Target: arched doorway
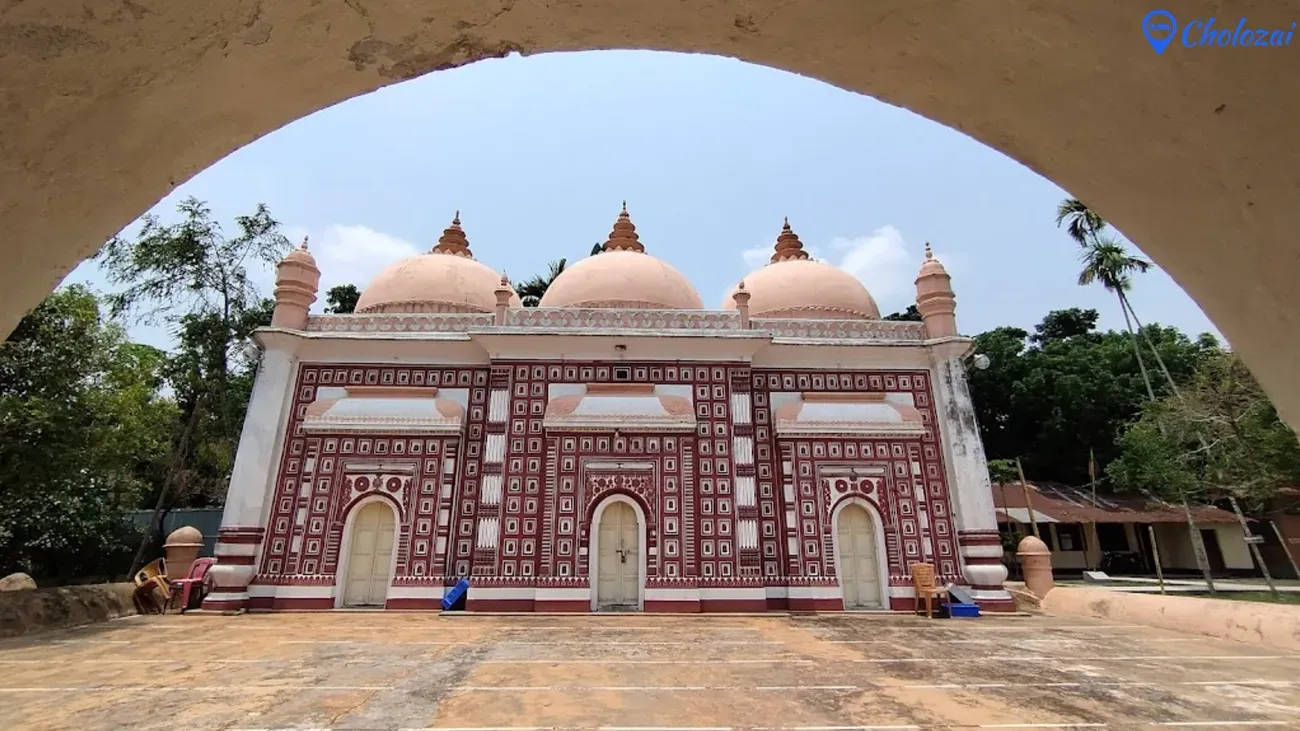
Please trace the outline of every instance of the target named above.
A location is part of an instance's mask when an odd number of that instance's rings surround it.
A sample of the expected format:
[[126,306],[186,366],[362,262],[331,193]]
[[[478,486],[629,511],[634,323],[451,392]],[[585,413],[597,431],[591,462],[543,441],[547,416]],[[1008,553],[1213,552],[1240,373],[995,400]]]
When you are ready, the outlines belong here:
[[393,510],[379,501],[373,501],[361,507],[354,518],[350,533],[343,599],[343,606],[385,606],[394,546],[395,522]]
[[845,609],[881,609],[881,579],[875,522],[864,507],[851,503],[840,511],[837,523],[837,564]]
[[594,575],[595,602],[597,610],[616,611],[636,610],[639,606],[639,599],[641,583],[640,528],[637,515],[630,504],[624,501],[611,501],[598,516],[598,521]]

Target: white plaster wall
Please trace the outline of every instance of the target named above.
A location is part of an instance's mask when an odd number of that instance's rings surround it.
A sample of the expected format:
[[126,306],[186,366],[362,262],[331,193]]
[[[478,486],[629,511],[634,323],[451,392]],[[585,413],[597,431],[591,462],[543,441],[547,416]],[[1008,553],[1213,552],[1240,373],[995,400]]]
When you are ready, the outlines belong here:
[[[946,474],[957,533],[977,531],[997,532],[997,521],[986,459],[968,387],[963,359],[972,347],[969,340],[962,338],[937,343],[932,346],[931,378],[941,442],[944,450]],[[968,563],[967,558],[993,558],[1002,556],[1002,547],[994,545],[959,546],[965,579],[972,584],[1001,586],[1007,577],[1007,568],[1001,563],[992,564]],[[1004,589],[975,591],[977,599],[1006,600],[1011,597]]]
[[1217,535],[1226,567],[1230,569],[1237,569],[1248,570],[1255,566],[1248,546],[1244,541],[1244,532],[1239,524],[1230,524],[1228,525],[1216,525],[1214,529]]
[[[1185,523],[1165,523],[1155,525],[1162,566],[1166,568],[1192,570],[1198,569],[1188,529]],[[1243,532],[1239,524],[1217,524],[1197,526],[1203,529],[1214,529],[1226,569],[1247,570],[1254,568],[1254,564],[1248,548],[1244,542]]]
[[968,345],[962,342],[960,352],[954,353],[937,349],[931,373],[936,404],[936,415],[945,451],[947,475],[958,531],[982,530],[997,531],[997,524],[987,463],[961,359]]
[[222,526],[264,526],[267,500],[275,479],[275,463],[283,444],[282,424],[287,420],[286,410],[291,406],[293,382],[298,361],[290,352],[277,348],[269,348],[263,353],[252,391],[236,455],[223,513]]

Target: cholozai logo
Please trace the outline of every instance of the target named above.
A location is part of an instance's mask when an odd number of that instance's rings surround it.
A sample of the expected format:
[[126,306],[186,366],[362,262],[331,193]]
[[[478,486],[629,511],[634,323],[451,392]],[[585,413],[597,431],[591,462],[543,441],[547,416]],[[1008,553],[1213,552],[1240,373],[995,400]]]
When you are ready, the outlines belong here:
[[1157,55],[1162,54],[1175,39],[1179,39],[1185,48],[1215,46],[1226,47],[1231,46],[1278,47],[1289,46],[1297,23],[1292,22],[1289,29],[1247,28],[1247,18],[1241,18],[1235,28],[1215,27],[1216,18],[1212,17],[1206,20],[1194,19],[1184,25],[1180,35],[1177,18],[1168,10],[1152,10],[1142,19],[1142,31]]

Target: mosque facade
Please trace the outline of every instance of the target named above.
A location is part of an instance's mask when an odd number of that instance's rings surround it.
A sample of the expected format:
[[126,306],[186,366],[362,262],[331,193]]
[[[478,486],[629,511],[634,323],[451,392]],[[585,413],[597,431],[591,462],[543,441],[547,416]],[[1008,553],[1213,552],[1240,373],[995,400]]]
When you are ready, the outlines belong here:
[[991,489],[965,376],[973,341],[958,334],[951,278],[928,248],[915,285],[922,322],[885,321],[865,286],[844,271],[810,258],[787,222],[777,239],[770,262],[740,281],[718,309],[708,309],[680,271],[646,253],[625,206],[601,252],[575,263],[554,280],[538,307],[525,308],[506,278],[475,260],[458,216],[430,253],[398,262],[367,286],[351,315],[311,315],[321,275],[305,243],[278,264],[274,321],[255,335],[262,353],[217,541],[214,589],[203,606],[217,611],[344,608],[435,609],[461,577],[469,580],[467,611],[700,612],[913,608],[912,563],[930,563],[941,581],[967,587],[985,611],[1011,611]]

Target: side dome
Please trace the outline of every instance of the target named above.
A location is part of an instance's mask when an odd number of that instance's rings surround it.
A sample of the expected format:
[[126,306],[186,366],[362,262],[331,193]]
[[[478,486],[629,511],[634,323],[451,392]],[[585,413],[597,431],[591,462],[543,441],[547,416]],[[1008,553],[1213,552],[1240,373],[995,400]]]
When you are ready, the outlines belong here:
[[[457,214],[430,253],[402,260],[381,271],[359,297],[354,311],[359,314],[414,313],[494,313],[496,302],[495,290],[501,285],[501,275],[473,258]],[[519,297],[511,291],[510,307],[522,307]]]
[[624,204],[608,240],[599,254],[585,258],[563,271],[550,285],[539,303],[539,307],[554,308],[566,307],[704,310],[703,302],[689,280],[679,271],[670,265],[645,253]]
[[[856,278],[842,270],[825,263],[810,260],[797,236],[791,229],[787,220],[779,237],[770,263],[744,277],[745,290],[750,294],[749,309],[751,317],[824,319],[853,319],[870,320],[881,319],[878,306],[864,285]],[[723,310],[736,310],[736,304],[733,297],[739,286],[733,288],[721,305]]]

